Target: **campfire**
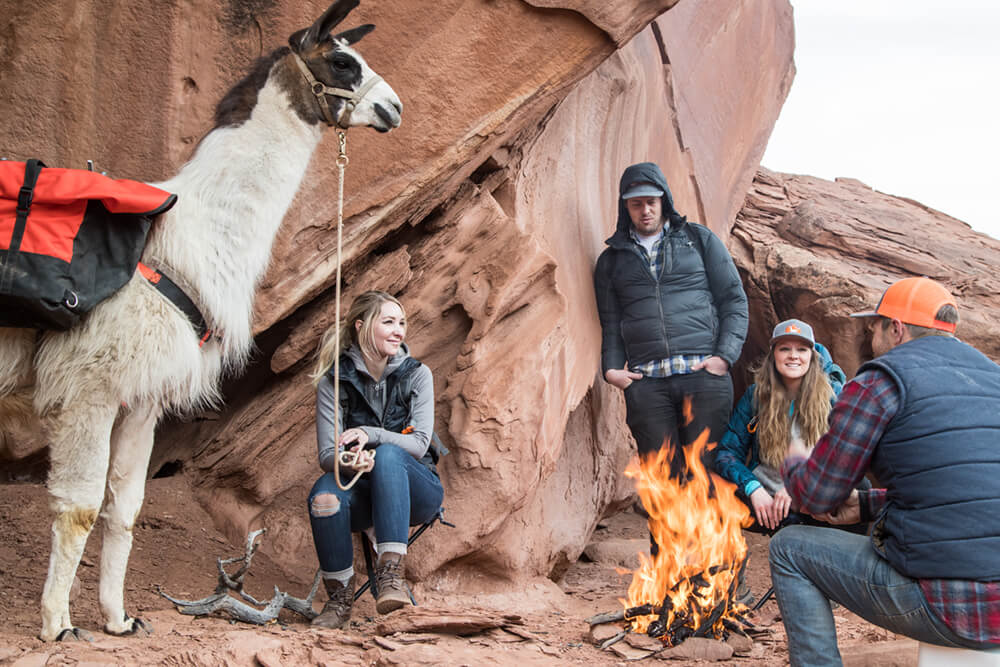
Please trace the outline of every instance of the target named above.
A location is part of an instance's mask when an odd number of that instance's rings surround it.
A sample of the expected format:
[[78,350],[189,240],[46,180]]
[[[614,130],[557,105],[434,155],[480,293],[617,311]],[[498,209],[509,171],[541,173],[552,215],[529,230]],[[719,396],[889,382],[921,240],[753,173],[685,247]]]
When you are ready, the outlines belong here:
[[674,451],[668,442],[657,454],[631,463],[625,473],[634,479],[642,503],[649,514],[649,526],[660,550],[653,558],[640,553],[640,567],[633,574],[624,613],[628,631],[644,633],[673,646],[693,636],[721,638],[747,624],[742,615],[746,608],[733,602],[738,572],[746,557],[747,547],[741,532],[741,524],[749,522],[750,510],[736,497],[736,486],[707,471],[701,457],[716,444],[709,444],[707,429],[684,454],[688,470],[679,479],[670,477],[670,463]]

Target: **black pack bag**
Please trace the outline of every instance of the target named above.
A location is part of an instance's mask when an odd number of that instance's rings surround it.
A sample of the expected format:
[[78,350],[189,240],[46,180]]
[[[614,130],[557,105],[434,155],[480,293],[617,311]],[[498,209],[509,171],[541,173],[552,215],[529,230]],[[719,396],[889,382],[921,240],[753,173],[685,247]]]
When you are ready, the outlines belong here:
[[0,326],[65,331],[96,305],[122,287],[135,272],[153,216],[171,209],[177,196],[146,184],[124,179],[113,179],[93,171],[45,167],[41,161],[32,159],[26,162],[0,161]]

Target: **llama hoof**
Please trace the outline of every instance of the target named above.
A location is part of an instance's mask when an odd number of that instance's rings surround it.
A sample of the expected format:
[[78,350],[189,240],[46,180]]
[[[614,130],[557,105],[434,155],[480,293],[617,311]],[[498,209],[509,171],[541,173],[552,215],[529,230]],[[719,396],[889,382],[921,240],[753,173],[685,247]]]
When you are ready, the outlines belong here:
[[140,618],[129,617],[126,613],[124,622],[129,629],[119,632],[110,630],[106,625],[104,629],[106,633],[115,636],[124,637],[128,636],[141,637],[149,637],[153,632],[152,625]]
[[85,630],[73,627],[75,628],[67,628],[63,630],[56,636],[55,641],[60,642],[83,641],[92,642],[93,638],[91,634]]

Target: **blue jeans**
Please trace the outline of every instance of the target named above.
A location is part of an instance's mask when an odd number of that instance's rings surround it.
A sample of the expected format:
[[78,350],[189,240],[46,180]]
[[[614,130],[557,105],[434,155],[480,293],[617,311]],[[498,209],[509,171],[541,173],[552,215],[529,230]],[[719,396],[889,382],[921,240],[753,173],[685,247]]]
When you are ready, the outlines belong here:
[[[381,544],[392,542],[406,544],[410,526],[425,523],[437,514],[443,499],[443,489],[439,478],[424,465],[397,446],[385,444],[378,447],[374,469],[364,476],[347,492],[337,486],[333,472],[326,473],[317,480],[309,495],[308,504],[315,547],[321,568],[326,572],[345,571],[353,565],[352,532],[362,531],[374,525],[377,542]],[[313,502],[319,494],[333,494],[339,502],[339,508],[326,515],[315,510]],[[351,478],[342,470],[342,480],[346,482]]]
[[771,577],[786,630],[791,666],[842,665],[837,645],[835,624],[829,601],[833,600],[873,624],[922,642],[956,648],[996,648],[964,639],[954,634],[929,606],[917,581],[900,573],[874,550],[868,537],[830,528],[795,525],[781,529],[771,540],[769,551]]

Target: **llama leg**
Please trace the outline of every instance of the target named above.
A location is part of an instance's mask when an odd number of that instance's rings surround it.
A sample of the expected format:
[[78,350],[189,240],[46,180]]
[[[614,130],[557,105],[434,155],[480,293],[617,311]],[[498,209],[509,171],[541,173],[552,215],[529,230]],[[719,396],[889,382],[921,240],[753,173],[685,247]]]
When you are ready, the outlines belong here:
[[50,503],[55,515],[52,531],[52,547],[48,573],[42,596],[42,628],[40,636],[45,641],[80,638],[81,634],[71,623],[69,609],[69,593],[88,537],[97,518],[103,496],[109,456],[109,440],[117,409],[115,405],[77,405],[67,409],[55,408],[46,415],[43,422],[50,442],[50,466],[49,481]]
[[146,635],[152,630],[142,619],[128,617],[124,609],[123,593],[125,576],[132,543],[134,525],[142,505],[148,464],[153,444],[155,425],[161,413],[159,406],[142,405],[123,415],[113,430],[111,438],[111,454],[106,501],[101,517],[103,521],[103,545],[101,562],[100,601],[106,624],[105,631],[113,635],[131,634]]
[[36,331],[24,329],[0,328],[0,458],[19,458],[30,451],[26,446],[31,448],[43,441],[39,432],[33,404],[33,393],[34,371],[32,366]]

